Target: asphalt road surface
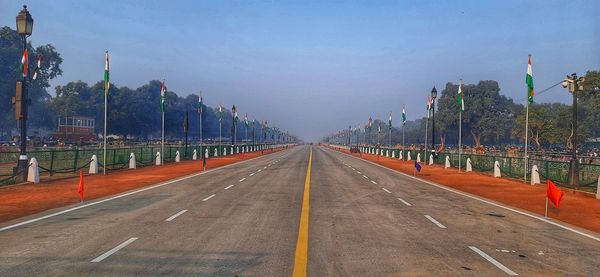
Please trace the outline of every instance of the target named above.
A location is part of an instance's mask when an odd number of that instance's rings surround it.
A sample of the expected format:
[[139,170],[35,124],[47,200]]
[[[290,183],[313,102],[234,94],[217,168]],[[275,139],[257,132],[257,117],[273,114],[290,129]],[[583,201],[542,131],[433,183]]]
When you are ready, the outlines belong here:
[[600,241],[598,234],[587,232],[588,236],[467,196],[437,187],[354,157],[316,146],[301,146],[287,150],[113,197],[63,208],[0,224],[0,276],[121,276],[125,275],[256,276],[521,276],[600,276]]

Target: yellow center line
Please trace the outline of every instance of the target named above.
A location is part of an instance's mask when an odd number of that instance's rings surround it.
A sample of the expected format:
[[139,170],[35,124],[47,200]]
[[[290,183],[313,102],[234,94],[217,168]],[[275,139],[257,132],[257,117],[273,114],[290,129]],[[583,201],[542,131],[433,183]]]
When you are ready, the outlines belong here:
[[310,185],[311,172],[312,160],[312,146],[310,149],[308,165],[305,182],[303,201],[299,227],[298,236],[295,253],[295,258],[293,272],[293,277],[302,277],[307,276],[307,266],[308,244],[308,235],[309,213]]

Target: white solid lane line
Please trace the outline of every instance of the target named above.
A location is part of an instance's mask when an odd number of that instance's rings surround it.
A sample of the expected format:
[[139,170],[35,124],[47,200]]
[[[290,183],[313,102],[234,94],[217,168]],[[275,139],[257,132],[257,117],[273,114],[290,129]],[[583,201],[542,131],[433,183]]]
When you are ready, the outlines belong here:
[[487,254],[476,247],[474,246],[469,246],[469,250],[470,249],[475,252],[488,261],[503,271],[507,274],[513,276],[517,276],[518,274],[514,272]]
[[371,183],[376,184],[377,184],[375,181],[371,180]]
[[406,201],[401,198],[398,198],[398,200],[405,204],[407,206],[412,206],[412,204],[410,204],[410,203]]
[[223,189],[227,190],[235,185],[230,185],[226,187]]
[[179,212],[166,219],[165,221],[169,222],[170,221],[171,221],[177,217],[188,211],[189,210],[183,210]]
[[213,194],[209,196],[208,197],[203,199],[202,201],[206,201],[214,197],[215,196],[217,195],[215,194]]
[[131,238],[112,249],[105,253],[90,261],[93,263],[97,263],[100,262],[121,249],[125,247],[134,241],[138,239],[137,237],[133,237]]
[[446,229],[446,226],[445,226],[432,217],[428,215],[424,215],[425,217],[440,228],[445,229]]
[[391,194],[392,192],[385,188],[382,188],[384,191]]
[[239,182],[243,182],[246,178],[243,178],[239,180]]

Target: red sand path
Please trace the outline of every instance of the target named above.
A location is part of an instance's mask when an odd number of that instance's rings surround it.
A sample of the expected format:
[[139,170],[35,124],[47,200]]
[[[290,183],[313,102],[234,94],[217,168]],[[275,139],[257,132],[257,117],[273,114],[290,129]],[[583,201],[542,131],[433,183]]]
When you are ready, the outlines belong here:
[[[0,188],[0,222],[3,222],[55,208],[77,203],[79,202],[78,188],[79,178],[77,177],[50,181],[38,184],[31,183]],[[195,161],[183,161],[179,163],[169,163],[162,166],[151,166],[143,167],[133,170],[123,170],[104,175],[103,174],[84,176],[85,190],[85,200],[87,201],[119,193],[200,172],[202,160]],[[207,159],[207,169],[215,168],[283,150],[278,148],[273,150],[265,150],[263,155],[260,151],[223,157]]]
[[[422,171],[416,176],[448,187],[476,195],[541,215],[544,215],[546,188],[545,183],[533,186],[528,183],[504,178],[498,178],[478,172],[459,172],[456,168],[446,169],[438,165],[430,166],[422,164]],[[547,216],[570,224],[600,233],[600,201],[590,194],[576,191],[570,189],[560,188],[565,194],[560,203],[560,209],[555,208],[550,202]],[[362,153],[362,158],[401,172],[412,175],[414,171],[414,161],[406,161]],[[341,149],[336,150],[349,154],[349,150]],[[359,153],[352,156],[359,157]]]

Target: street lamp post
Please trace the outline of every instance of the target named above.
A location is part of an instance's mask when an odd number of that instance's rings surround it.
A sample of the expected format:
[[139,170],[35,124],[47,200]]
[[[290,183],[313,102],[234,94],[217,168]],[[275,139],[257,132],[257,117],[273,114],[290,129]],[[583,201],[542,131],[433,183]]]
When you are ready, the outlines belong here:
[[[15,108],[21,112],[17,116],[19,121],[20,135],[20,153],[16,171],[20,173],[19,181],[23,182],[27,180],[28,159],[27,156],[27,127],[26,122],[27,116],[28,94],[28,84],[27,84],[29,73],[28,64],[29,60],[25,60],[26,64],[22,73],[22,80],[17,82],[17,87],[16,98],[22,100],[14,103],[21,106]],[[27,49],[27,37],[32,34],[33,24],[33,19],[27,9],[25,4],[23,8],[16,17],[17,33],[22,37],[22,49],[24,54]],[[20,98],[19,95],[19,85],[21,87]]]
[[574,187],[578,186],[579,180],[579,175],[577,155],[577,92],[583,90],[584,77],[577,77],[576,73],[572,73],[569,77],[569,75],[563,80],[562,85],[564,88],[568,88],[573,97],[572,120],[572,146],[571,157],[568,182],[570,186]]
[[432,91],[431,89],[432,107],[432,155],[434,159],[435,159],[437,155],[435,147],[435,100],[437,97],[437,90],[434,85]]

